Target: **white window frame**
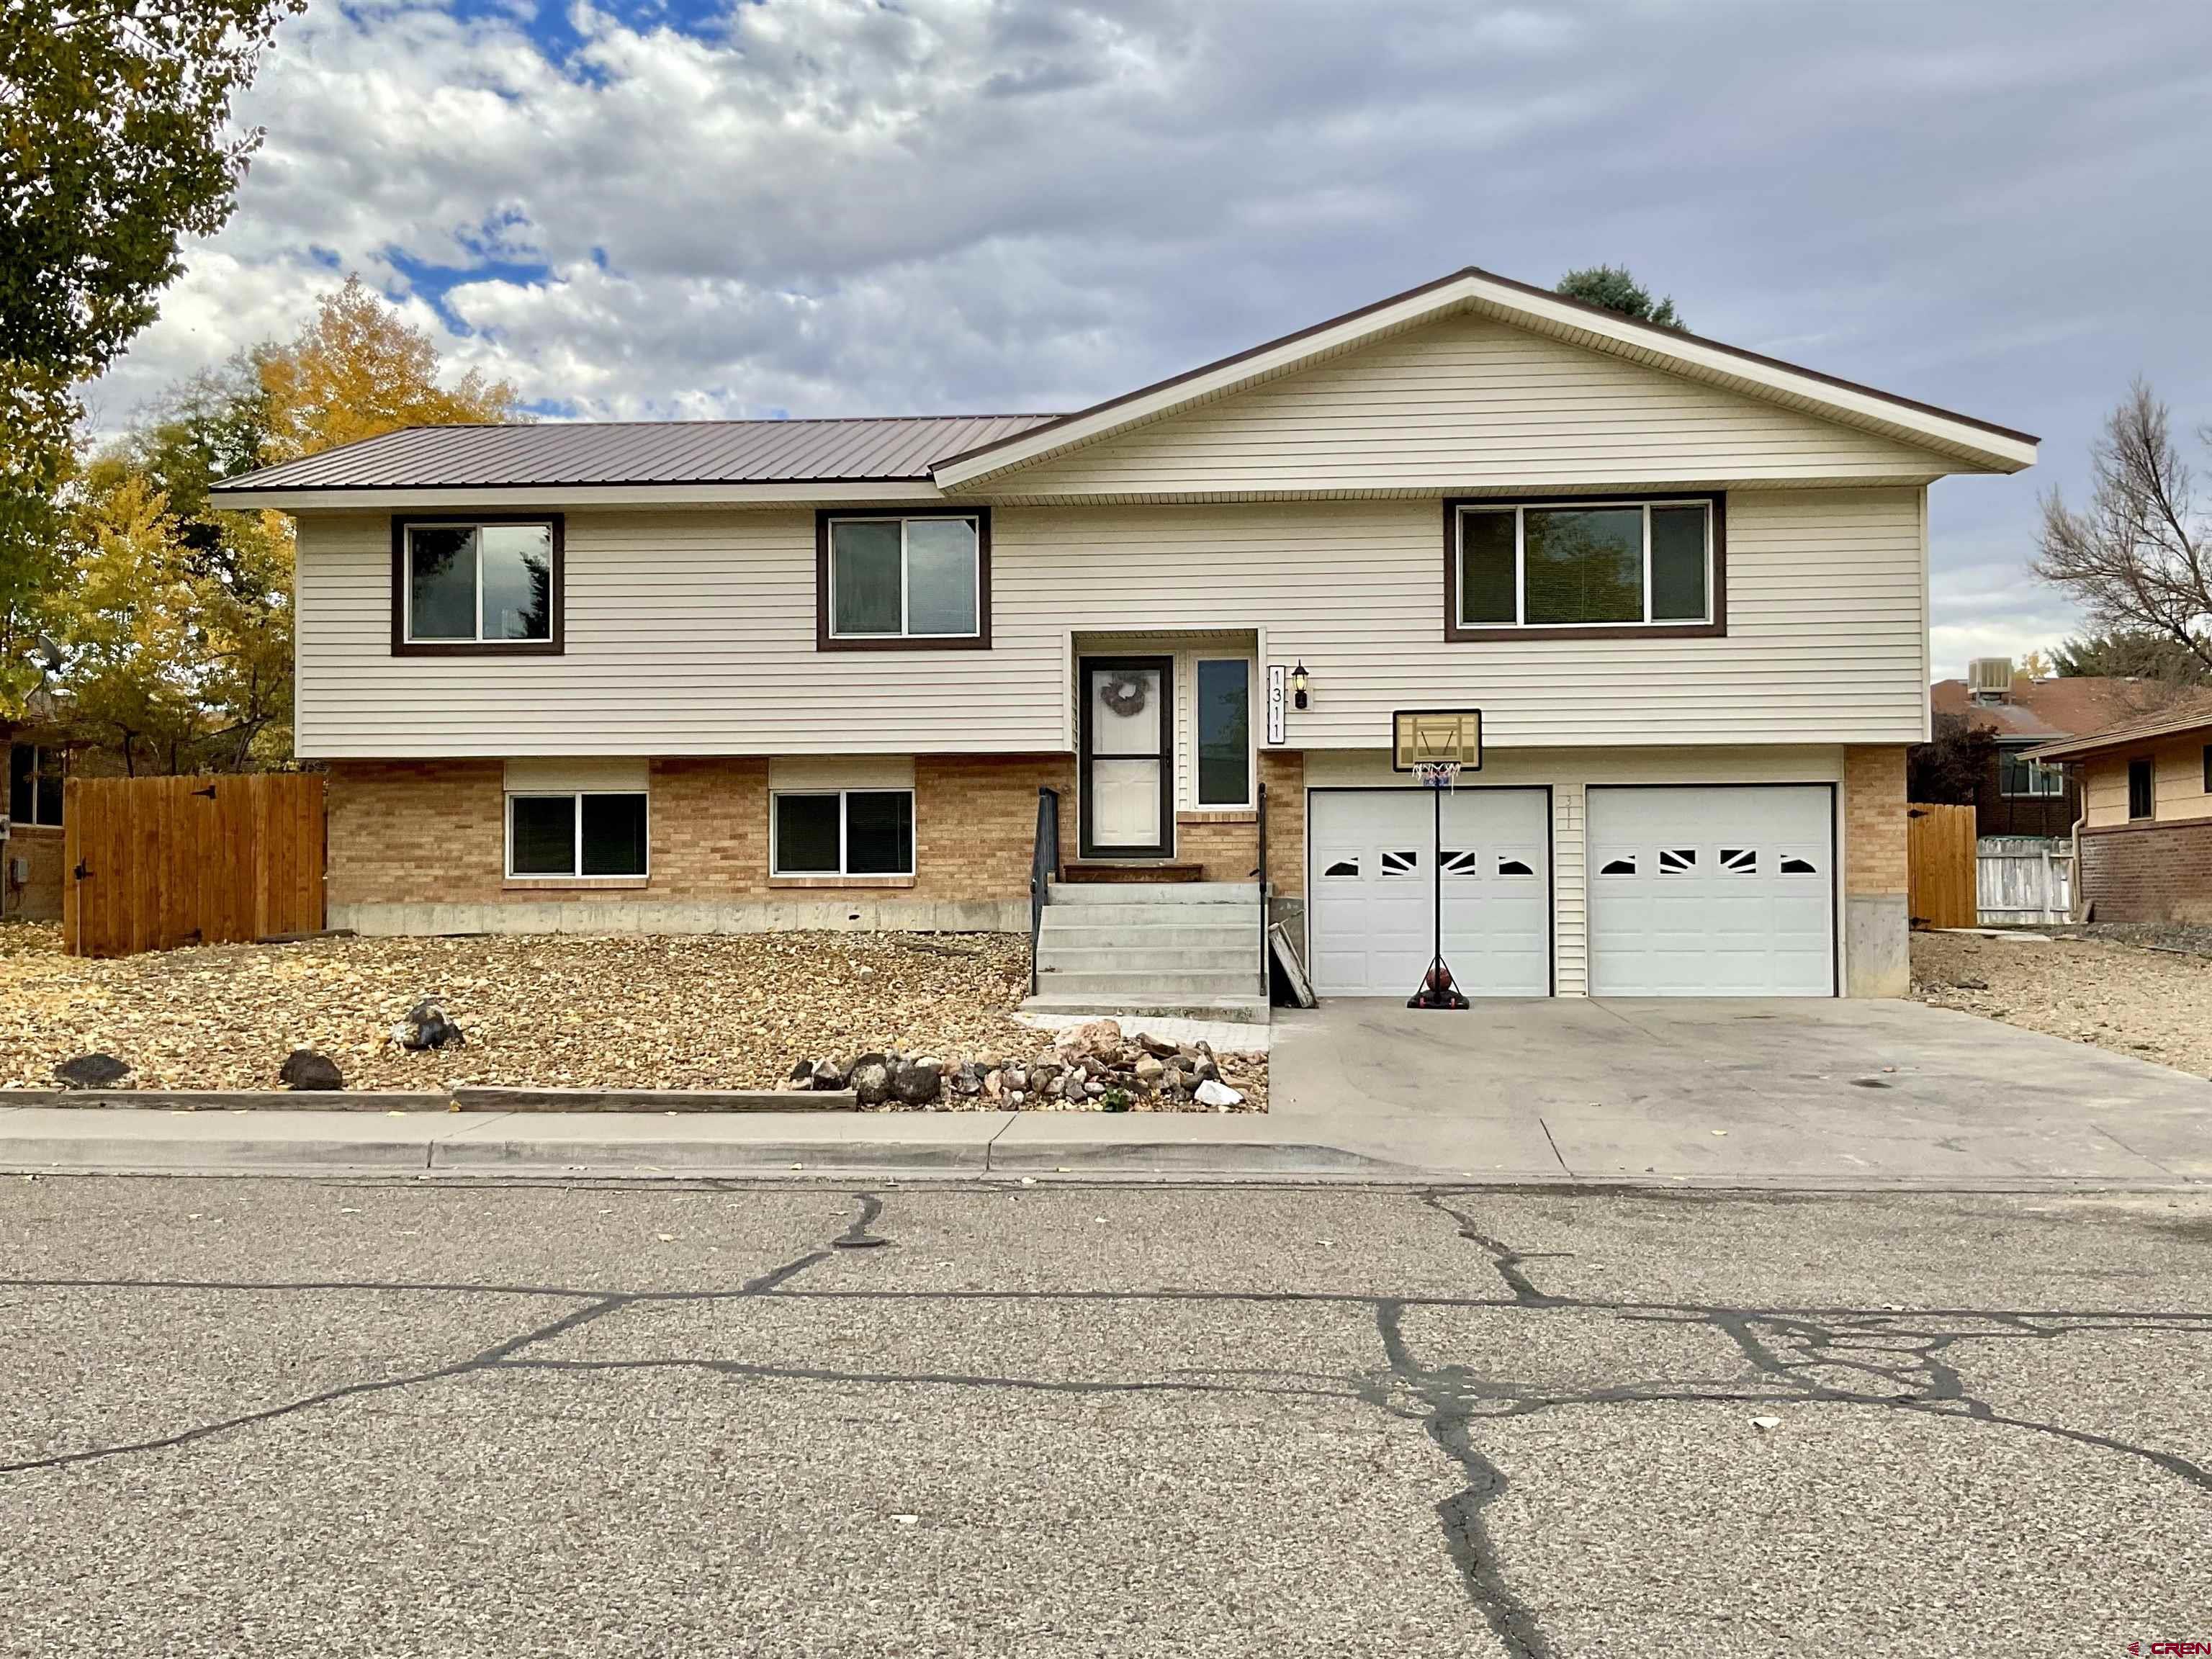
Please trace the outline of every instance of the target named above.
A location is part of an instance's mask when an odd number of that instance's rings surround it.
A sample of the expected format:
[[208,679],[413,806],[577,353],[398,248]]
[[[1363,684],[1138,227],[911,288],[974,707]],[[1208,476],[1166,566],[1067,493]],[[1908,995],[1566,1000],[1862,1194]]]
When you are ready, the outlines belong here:
[[[842,641],[921,640],[977,640],[982,636],[983,619],[981,582],[983,536],[980,515],[957,514],[839,514],[830,518],[828,534],[828,593],[824,596],[830,639]],[[909,570],[908,526],[917,522],[941,522],[953,520],[968,524],[972,534],[971,593],[975,626],[961,633],[915,633],[909,626]],[[857,632],[840,629],[836,608],[837,528],[842,525],[857,523],[896,523],[900,528],[900,626],[896,632]]]
[[[1231,652],[1194,654],[1192,664],[1189,698],[1191,711],[1191,799],[1195,810],[1211,811],[1255,811],[1258,769],[1258,721],[1255,719],[1257,672],[1254,659]],[[1243,800],[1212,801],[1203,798],[1201,670],[1207,663],[1234,663],[1244,667],[1247,684],[1247,787]]]
[[[403,568],[402,571],[403,640],[406,644],[482,646],[487,648],[544,647],[554,638],[554,617],[548,612],[546,632],[542,635],[515,638],[486,635],[483,631],[483,531],[489,527],[543,527],[549,538],[549,560],[555,556],[550,550],[555,540],[552,519],[540,520],[410,520],[403,526]],[[412,609],[414,550],[413,538],[417,529],[463,529],[472,531],[474,599],[472,608],[475,631],[473,636],[418,636],[414,630]]]
[[[505,841],[504,870],[507,879],[596,882],[634,882],[647,878],[651,872],[652,805],[650,790],[626,789],[565,790],[561,789],[509,789],[504,793],[503,828]],[[585,875],[581,872],[582,823],[583,802],[586,797],[636,797],[645,802],[645,868],[634,873]],[[565,799],[572,800],[571,866],[568,872],[518,872],[514,862],[513,804],[519,799]]]
[[[1714,532],[1719,498],[1713,495],[1635,501],[1559,500],[1486,506],[1472,502],[1459,504],[1455,522],[1453,574],[1454,627],[1466,631],[1508,627],[1535,633],[1606,627],[1657,629],[1711,626],[1714,616]],[[1640,510],[1643,523],[1642,617],[1637,621],[1526,622],[1525,519],[1528,512],[1632,510]],[[1657,618],[1652,617],[1652,511],[1684,507],[1705,507],[1704,610],[1698,617]],[[1465,546],[1464,526],[1468,517],[1480,514],[1513,515],[1515,614],[1513,622],[1467,619],[1464,606]]]
[[[1999,762],[1999,798],[2008,799],[2052,799],[2063,798],[2066,788],[2064,764],[2022,759],[2016,752],[2001,752]],[[2027,768],[2029,787],[2023,790],[2005,787],[2008,761],[2013,767]]]
[[[895,786],[857,786],[843,788],[792,788],[770,791],[770,876],[776,878],[866,881],[914,878],[919,861],[918,826],[914,787]],[[855,793],[906,795],[909,804],[908,867],[902,871],[852,872],[849,868],[848,797]],[[781,866],[780,837],[780,801],[786,797],[822,799],[835,797],[838,801],[838,867],[834,871],[785,869]]]
[[[16,748],[27,749],[31,754],[31,817],[15,820],[8,811],[0,809],[0,818],[28,827],[63,828],[65,813],[49,820],[37,816],[40,791],[38,786],[42,760],[51,754],[59,763],[54,777],[65,784],[67,777],[67,751],[53,750],[40,744],[9,744],[9,787],[12,793],[12,750]],[[0,808],[13,804],[0,798]]]

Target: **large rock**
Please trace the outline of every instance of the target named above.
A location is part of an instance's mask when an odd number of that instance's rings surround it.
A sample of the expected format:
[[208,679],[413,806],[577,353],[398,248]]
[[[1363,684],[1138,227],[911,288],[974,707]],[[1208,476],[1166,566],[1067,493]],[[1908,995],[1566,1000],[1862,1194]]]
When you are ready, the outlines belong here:
[[1111,1060],[1117,1055],[1123,1041],[1123,1033],[1117,1021],[1109,1018],[1102,1018],[1075,1027],[1061,1039],[1062,1045],[1104,1059]]
[[294,1049],[280,1066],[279,1079],[287,1088],[295,1091],[338,1091],[344,1087],[343,1077],[337,1065],[327,1056],[308,1048]]
[[1209,1107],[1224,1108],[1243,1104],[1244,1097],[1239,1092],[1217,1079],[1207,1079],[1200,1084],[1194,1097],[1197,1103]]
[[64,1087],[97,1089],[118,1087],[131,1072],[131,1065],[104,1051],[76,1055],[60,1063],[54,1069],[54,1076]]
[[1164,1060],[1172,1057],[1179,1051],[1176,1042],[1139,1032],[1135,1040],[1147,1053]]
[[941,1086],[941,1071],[939,1062],[931,1058],[916,1058],[902,1061],[892,1073],[890,1088],[891,1096],[904,1105],[921,1105],[933,1102],[939,1097]]
[[812,1089],[818,1091],[837,1091],[848,1086],[849,1071],[839,1059],[824,1057],[814,1061],[808,1072],[808,1080]]
[[881,1106],[890,1098],[893,1075],[892,1066],[888,1057],[881,1054],[870,1054],[859,1056],[849,1074],[849,1085],[854,1091],[858,1104],[866,1107]]
[[465,1040],[461,1030],[448,1019],[439,1002],[427,998],[415,1005],[392,1031],[392,1040],[400,1046],[412,1051],[434,1050],[450,1046],[464,1046]]
[[1168,1068],[1162,1060],[1147,1053],[1134,1064],[1133,1073],[1139,1083],[1148,1088],[1158,1087]]

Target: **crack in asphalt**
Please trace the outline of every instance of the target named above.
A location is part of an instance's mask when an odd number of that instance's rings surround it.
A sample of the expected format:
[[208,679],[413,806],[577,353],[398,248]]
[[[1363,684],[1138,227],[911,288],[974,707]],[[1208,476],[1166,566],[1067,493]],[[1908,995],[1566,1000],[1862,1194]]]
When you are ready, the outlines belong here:
[[[794,1280],[836,1251],[886,1247],[893,1241],[873,1231],[885,1206],[875,1192],[853,1193],[854,1218],[824,1243],[730,1289],[611,1291],[583,1287],[359,1281],[137,1280],[110,1279],[0,1280],[0,1289],[105,1288],[274,1293],[319,1291],[540,1296],[580,1304],[461,1360],[402,1376],[345,1384],[160,1437],[0,1465],[1,1478],[170,1449],[350,1400],[499,1370],[575,1376],[684,1370],[750,1382],[795,1382],[859,1388],[933,1386],[1077,1395],[1188,1394],[1357,1401],[1419,1428],[1460,1473],[1462,1487],[1435,1506],[1441,1538],[1472,1606],[1513,1659],[1550,1659],[1554,1651],[1530,1600],[1513,1586],[1485,1514],[1510,1490],[1506,1474],[1477,1443],[1480,1425],[1564,1407],[1669,1403],[1840,1405],[1905,1411],[1935,1418],[2035,1432],[2142,1461],[2209,1495],[2212,1471],[2180,1455],[2097,1432],[2006,1413],[1970,1391],[1956,1359],[1964,1346],[2103,1332],[2212,1334],[2212,1315],[2136,1312],[2124,1310],[1789,1309],[1592,1298],[1544,1291],[1529,1266],[1571,1253],[1526,1251],[1487,1233],[1440,1188],[1417,1199],[1479,1249],[1506,1292],[1504,1297],[1391,1296],[1362,1292],[1150,1291],[908,1291],[793,1286]],[[965,1372],[883,1371],[681,1356],[593,1360],[531,1352],[624,1310],[661,1304],[734,1303],[768,1297],[787,1300],[1143,1302],[1340,1306],[1371,1309],[1384,1366],[1352,1376],[1252,1367],[1174,1370],[1158,1379],[1037,1377]],[[1645,1376],[1600,1387],[1561,1389],[1420,1358],[1405,1328],[1409,1312],[1457,1309],[1540,1316],[1575,1314],[1608,1316],[1625,1323],[1716,1330],[1727,1337],[1751,1376]]]

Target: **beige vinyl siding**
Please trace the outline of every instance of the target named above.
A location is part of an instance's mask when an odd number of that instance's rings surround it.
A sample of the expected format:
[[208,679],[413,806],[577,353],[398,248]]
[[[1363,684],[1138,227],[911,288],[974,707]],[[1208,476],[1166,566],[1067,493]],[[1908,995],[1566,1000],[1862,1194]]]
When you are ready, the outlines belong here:
[[[2200,820],[2212,817],[2212,797],[2204,791],[2203,738],[2193,738],[2185,741],[2163,743],[2131,758],[2142,758],[2147,752],[2154,762],[2153,792],[2154,822]],[[2083,764],[2085,811],[2087,828],[2102,828],[2129,823],[2128,757],[2094,759]]]
[[1924,481],[1960,469],[1959,462],[1910,445],[1475,316],[1460,316],[1416,329],[999,477],[989,486],[994,498],[1009,501],[1195,497],[1224,500],[1297,493],[1465,493],[1690,483]]
[[566,655],[394,658],[391,655],[389,520],[365,515],[303,514],[299,547],[298,750],[311,758],[464,756],[1049,752],[1069,748],[1073,635],[1257,630],[1267,663],[1307,664],[1313,706],[1288,716],[1288,748],[1371,748],[1400,707],[1480,705],[1495,747],[1918,741],[1926,720],[1921,490],[1897,488],[1737,491],[1729,496],[1727,638],[1575,640],[1534,633],[1525,641],[1445,643],[1442,512],[1437,499],[999,509],[994,520],[994,646],[988,651],[818,653],[815,647],[813,514],[788,509],[571,513],[566,525]]
[[[1588,994],[1587,790],[1592,785],[1639,783],[1717,785],[1748,783],[1840,783],[1843,762],[1841,749],[1826,746],[1751,748],[1487,751],[1480,773],[1464,775],[1462,787],[1548,785],[1552,790],[1554,964],[1557,994],[1575,997]],[[1392,770],[1387,750],[1308,755],[1305,781],[1309,788],[1416,787],[1411,779]],[[1848,855],[1840,824],[1833,853],[1839,870]],[[1843,938],[1842,919],[1837,918],[1838,938]]]

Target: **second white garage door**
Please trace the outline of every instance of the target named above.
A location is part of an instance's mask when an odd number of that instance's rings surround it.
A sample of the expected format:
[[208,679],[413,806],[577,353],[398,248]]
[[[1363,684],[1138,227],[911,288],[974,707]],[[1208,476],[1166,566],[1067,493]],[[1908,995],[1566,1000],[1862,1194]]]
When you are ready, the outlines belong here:
[[1456,982],[1470,996],[1546,996],[1551,990],[1548,791],[1474,787],[1443,794],[1440,850],[1431,793],[1417,789],[1317,790],[1309,793],[1309,921],[1311,979],[1319,994],[1409,996],[1418,988],[1431,958],[1435,929],[1434,864],[1441,850],[1443,946]]
[[1587,792],[1589,989],[1593,995],[1831,995],[1835,990],[1833,793],[1827,785],[1764,787],[1590,787]]

